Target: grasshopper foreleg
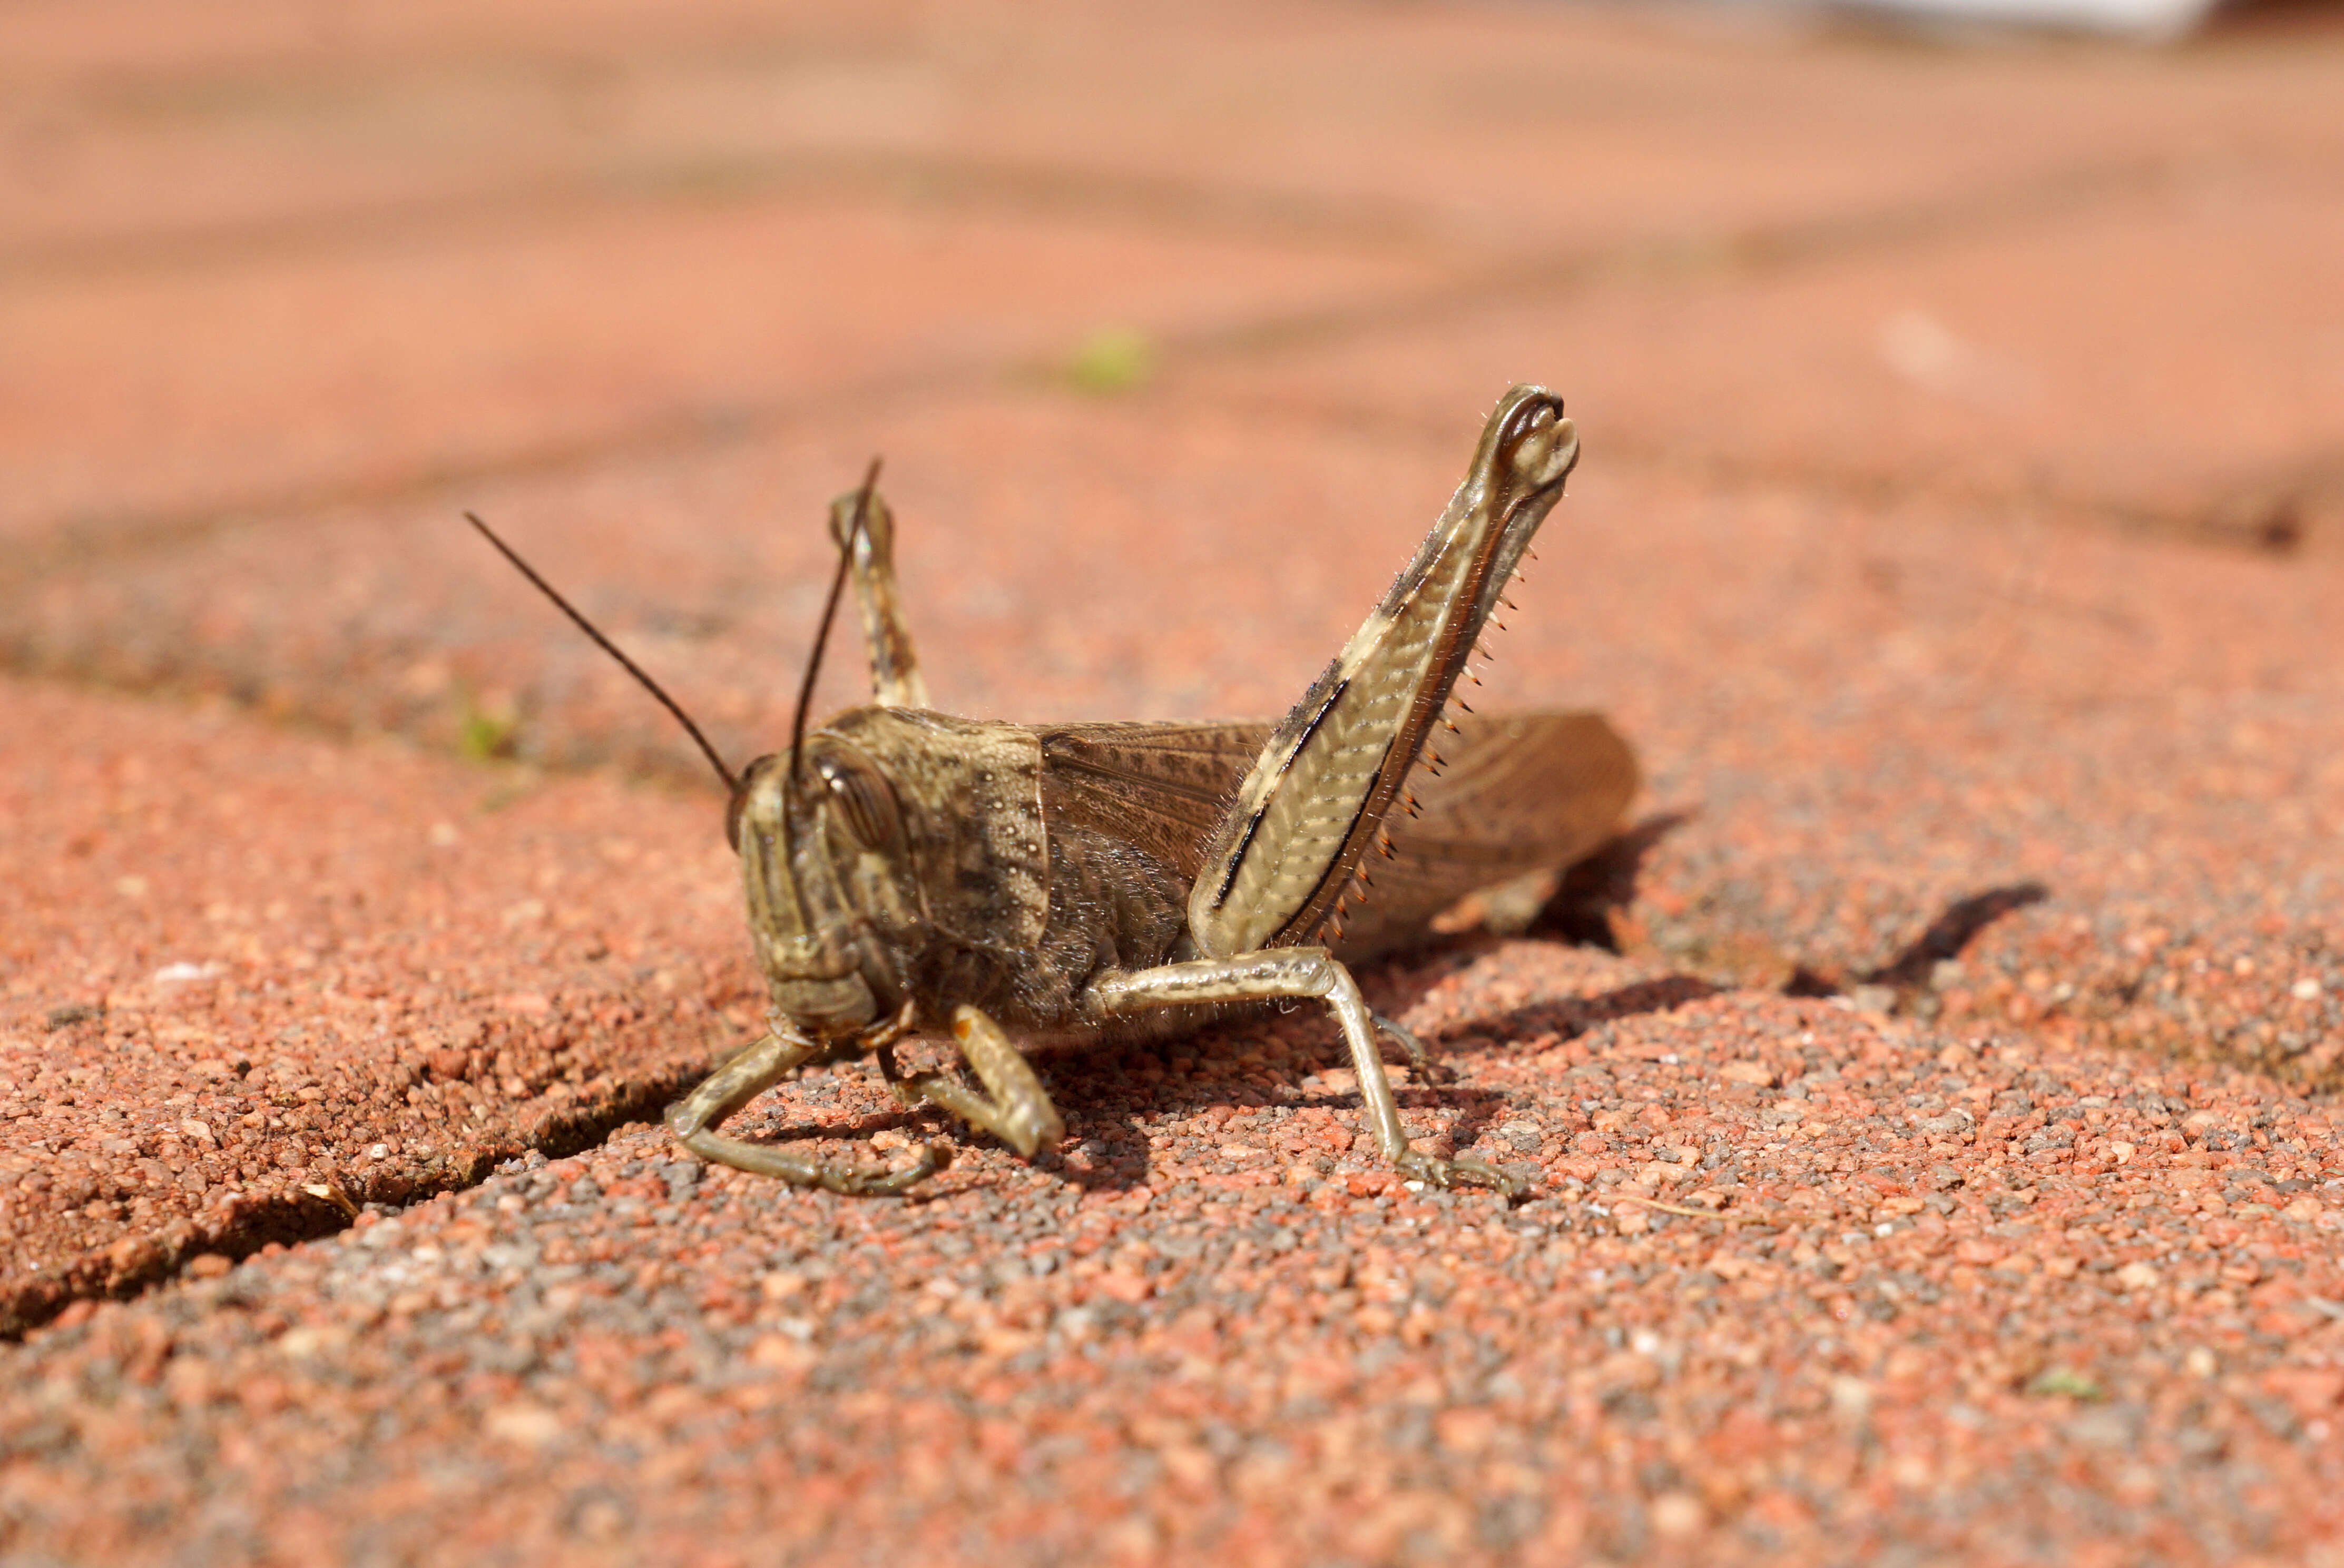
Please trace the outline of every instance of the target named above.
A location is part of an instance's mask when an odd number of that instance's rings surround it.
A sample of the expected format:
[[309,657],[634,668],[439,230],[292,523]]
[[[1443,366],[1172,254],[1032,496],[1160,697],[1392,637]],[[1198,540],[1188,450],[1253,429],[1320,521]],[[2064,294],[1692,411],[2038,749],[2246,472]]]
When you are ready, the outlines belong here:
[[897,1098],[904,1106],[930,1103],[1000,1139],[1024,1157],[1056,1147],[1065,1136],[1064,1123],[1031,1066],[990,1017],[973,1006],[956,1007],[952,1026],[963,1055],[992,1097],[988,1100],[945,1074],[931,1072],[906,1076],[897,1071],[890,1049],[876,1052],[882,1070]]
[[[1302,997],[1323,999],[1335,1014],[1351,1057],[1367,1115],[1380,1151],[1403,1175],[1445,1188],[1465,1181],[1490,1187],[1511,1198],[1524,1188],[1518,1179],[1482,1161],[1466,1157],[1448,1161],[1416,1151],[1409,1146],[1377,1041],[1380,1020],[1369,1010],[1349,970],[1323,947],[1291,947],[1103,975],[1092,981],[1086,996],[1100,1013],[1111,1015],[1149,1007]],[[1404,1048],[1413,1043],[1413,1036],[1395,1029],[1393,1033]]]
[[918,1164],[904,1171],[851,1170],[832,1166],[784,1150],[722,1137],[712,1130],[794,1068],[819,1054],[823,1048],[813,1040],[773,1032],[734,1055],[666,1113],[668,1126],[679,1141],[706,1161],[777,1178],[797,1186],[820,1188],[845,1195],[886,1196],[900,1194],[935,1173],[945,1163],[942,1152],[933,1145],[923,1148]]

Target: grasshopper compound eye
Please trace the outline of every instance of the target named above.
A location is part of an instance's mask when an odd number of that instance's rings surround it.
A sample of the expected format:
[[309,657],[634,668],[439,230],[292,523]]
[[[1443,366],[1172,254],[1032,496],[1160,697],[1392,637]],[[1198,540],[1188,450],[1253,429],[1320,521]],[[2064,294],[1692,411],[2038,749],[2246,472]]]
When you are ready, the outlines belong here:
[[842,749],[823,754],[813,764],[834,801],[842,810],[853,834],[866,849],[879,849],[895,840],[900,831],[900,807],[893,785],[874,765],[855,754]]

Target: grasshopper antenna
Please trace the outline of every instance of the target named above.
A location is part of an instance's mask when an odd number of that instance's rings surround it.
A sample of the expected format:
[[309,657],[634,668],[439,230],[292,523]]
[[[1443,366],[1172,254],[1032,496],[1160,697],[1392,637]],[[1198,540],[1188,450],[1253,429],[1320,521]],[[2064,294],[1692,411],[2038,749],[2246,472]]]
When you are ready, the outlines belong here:
[[546,581],[535,569],[474,513],[466,510],[464,517],[483,537],[597,645],[614,658],[675,718],[697,745],[730,793],[738,794],[738,779],[697,725],[664,689]]
[[829,589],[794,708],[791,729],[790,781],[793,787],[801,782],[803,741],[807,715],[829,635],[859,538],[864,532],[884,458],[874,455],[857,494],[852,523],[842,544],[839,560]]

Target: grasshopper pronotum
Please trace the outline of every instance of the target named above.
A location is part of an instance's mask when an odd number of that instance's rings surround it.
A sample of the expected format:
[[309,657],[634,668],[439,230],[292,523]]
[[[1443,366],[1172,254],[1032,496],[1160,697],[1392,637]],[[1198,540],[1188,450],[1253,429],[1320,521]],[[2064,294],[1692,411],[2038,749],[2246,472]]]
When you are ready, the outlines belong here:
[[[722,1121],[796,1067],[871,1054],[903,1104],[938,1106],[1029,1156],[1061,1141],[1062,1119],[1012,1035],[1055,1047],[1184,1030],[1228,1004],[1306,997],[1325,1001],[1341,1029],[1379,1149],[1403,1174],[1442,1186],[1468,1181],[1514,1193],[1518,1180],[1476,1159],[1439,1160],[1410,1148],[1379,1056],[1379,1032],[1419,1055],[1413,1038],[1369,1011],[1347,964],[1401,943],[1464,894],[1581,856],[1613,829],[1636,786],[1632,753],[1595,714],[1442,717],[1470,653],[1579,454],[1560,399],[1535,387],[1514,387],[1490,416],[1464,482],[1384,599],[1282,722],[1095,723],[1040,727],[962,719],[931,711],[894,586],[894,523],[871,476],[831,511],[841,559],[784,752],[760,758],[736,776],[667,696],[572,610],[569,612],[682,719],[730,789],[727,837],[741,859],[753,940],[773,999],[767,1034],[729,1060],[667,1114],[677,1140],[708,1160],[844,1193],[900,1194],[942,1166],[935,1143],[901,1171],[851,1170],[718,1134]],[[874,699],[806,731],[805,702],[844,580],[853,578],[870,651]],[[901,1071],[893,1046],[925,1023],[947,1020],[982,1091],[952,1073]],[[1438,729],[1444,767],[1410,789]],[[1359,897],[1363,857],[1378,851],[1372,895]]]

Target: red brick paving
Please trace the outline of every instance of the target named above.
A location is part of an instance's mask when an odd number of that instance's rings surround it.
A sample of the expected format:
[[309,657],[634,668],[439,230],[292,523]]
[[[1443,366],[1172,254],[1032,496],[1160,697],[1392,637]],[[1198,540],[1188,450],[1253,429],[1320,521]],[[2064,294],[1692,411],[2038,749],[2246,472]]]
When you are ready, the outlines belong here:
[[842,202],[812,198],[703,209],[617,201],[557,226],[501,233],[494,224],[409,242],[271,254],[215,266],[54,274],[13,286],[0,325],[11,341],[13,388],[0,462],[15,481],[0,526],[21,538],[64,525],[73,538],[308,497],[408,487],[440,473],[527,463],[648,441],[665,445],[751,417],[804,415],[867,388],[990,380],[1010,366],[1062,361],[1102,327],[1174,336],[1224,325],[1235,313],[1355,302],[1421,277],[1421,268],[1307,246],[1167,237],[1130,221],[1051,222],[908,202]]
[[[837,1561],[910,1549],[938,1559],[2327,1561],[2336,1534],[2344,1155],[2326,1098],[2344,1072],[2344,748],[2334,655],[2344,324],[2335,314],[2338,35],[2319,25],[2150,53],[2059,45],[1965,51],[1576,11],[1255,9],[1223,16],[753,14],[713,3],[683,15],[520,6],[203,15],[22,6],[3,22],[15,162],[0,178],[3,562],[0,1312],[0,1554],[74,1561]],[[1488,398],[1526,376],[1570,397],[1589,451],[1498,654],[1496,699],[1605,707],[1645,757],[1644,825],[1523,940],[1471,937],[1363,976],[1375,1000],[1444,1044],[1458,1081],[1402,1091],[1417,1135],[1531,1172],[1525,1204],[1407,1192],[1366,1157],[1330,1031],[1300,1013],[1156,1050],[1046,1063],[1076,1140],[1036,1166],[967,1137],[930,1199],[890,1205],[793,1193],[676,1159],[648,1116],[757,1015],[712,795],[662,721],[453,523],[463,505],[491,512],[745,754],[779,732],[823,565],[819,508],[883,448],[931,679],[947,707],[1017,718],[1276,711],[1349,630],[1451,484]],[[743,1123],[889,1152],[928,1134],[849,1070],[789,1085]],[[1117,398],[1051,383],[1087,332],[1150,333],[1162,373]]]
[[[721,839],[688,801],[595,780],[556,781],[413,754],[399,746],[325,747],[218,709],[193,712],[12,684],[0,690],[7,719],[7,1028],[0,1114],[8,1121],[0,1325],[18,1333],[78,1296],[141,1285],[197,1252],[337,1228],[337,1210],[474,1182],[496,1159],[599,1137],[617,1117],[657,1112],[716,1047],[762,1014],[735,963]],[[564,892],[582,880],[625,889],[583,906]]]
[[2329,538],[2344,516],[2344,219],[2325,180],[2248,166],[2179,176],[2062,212],[1977,222],[1955,234],[1883,236],[1832,255],[1741,266],[1723,257],[1675,273],[1606,278],[1577,290],[1499,290],[1488,303],[1388,329],[1365,328],[1313,351],[1200,367],[1181,385],[1199,397],[1243,397],[1434,421],[1523,358],[1569,365],[1589,408],[1588,437],[1636,457],[1702,464],[1736,476],[1840,483],[1869,492],[1916,489],[2075,507],[2169,529],[2222,534],[2310,528]]

